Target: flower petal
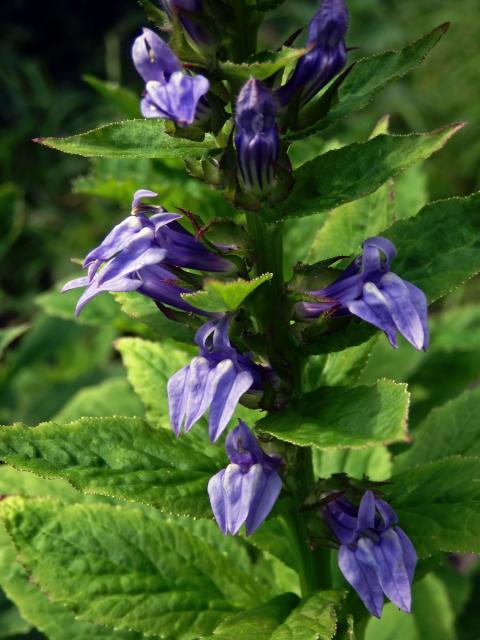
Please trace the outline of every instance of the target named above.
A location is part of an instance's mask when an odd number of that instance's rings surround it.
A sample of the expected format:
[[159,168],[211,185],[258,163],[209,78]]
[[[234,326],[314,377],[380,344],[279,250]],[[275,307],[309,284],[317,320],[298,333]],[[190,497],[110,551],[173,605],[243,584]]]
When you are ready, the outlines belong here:
[[374,494],[370,491],[366,491],[362,497],[359,507],[357,523],[357,531],[361,532],[366,529],[373,529],[375,522],[375,511],[376,503]]
[[92,250],[84,259],[83,266],[86,267],[96,260],[106,261],[124,249],[127,245],[143,227],[142,220],[136,216],[130,215],[111,230],[99,246]]
[[363,288],[363,295],[362,299],[349,302],[346,306],[351,313],[384,331],[393,347],[398,347],[396,336],[397,328],[392,319],[389,303],[383,294],[372,282],[366,282]]
[[401,334],[416,348],[420,350],[424,345],[424,331],[421,319],[412,300],[409,289],[401,278],[390,271],[381,278],[379,287],[382,293],[388,301],[390,310],[391,316]]
[[252,467],[251,471],[256,467],[260,467],[263,474],[255,473],[255,483],[253,487],[253,498],[249,513],[246,522],[246,534],[250,535],[262,524],[271,511],[281,491],[282,485],[282,481],[278,473],[274,471],[267,474],[260,463]]
[[207,359],[202,357],[194,357],[190,364],[190,372],[186,394],[185,417],[185,431],[188,432],[193,425],[202,417],[210,405],[215,389],[209,381],[211,368]]
[[225,495],[227,531],[233,535],[236,535],[241,527],[247,519],[251,506],[253,498],[253,491],[258,482],[258,476],[262,475],[263,471],[260,465],[254,465],[247,473],[243,473],[240,466],[235,464],[231,464],[226,467],[223,484]]
[[142,34],[135,39],[132,49],[132,58],[136,69],[146,83],[151,80],[163,80],[165,75],[169,75],[181,68],[177,58],[171,49],[158,35],[148,28],[144,28]]
[[179,435],[185,415],[186,404],[190,367],[186,366],[174,374],[169,380],[167,384],[167,389],[170,421],[173,430],[177,436]]
[[183,126],[189,125],[194,122],[198,101],[209,91],[209,81],[203,76],[199,75],[193,76],[188,76],[179,70],[172,74],[167,83],[152,81],[147,82],[146,90],[153,103],[171,119]]
[[211,441],[215,442],[227,426],[234,413],[236,407],[241,397],[253,385],[253,378],[249,371],[243,371],[237,372],[233,363],[231,360],[224,360],[218,364],[215,370],[219,375],[214,397],[210,408],[209,421],[209,432]]
[[347,546],[343,545],[339,549],[338,564],[341,572],[360,597],[366,607],[373,616],[380,618],[383,610],[384,598],[382,590],[377,576],[374,570],[368,563],[362,562],[361,557],[358,550],[354,551]]
[[224,468],[209,480],[208,487],[208,492],[213,513],[220,530],[226,535],[228,533],[226,517],[226,494],[224,488],[224,478],[226,470]]
[[369,545],[376,562],[376,570],[380,584],[385,594],[397,607],[406,612],[411,612],[411,581],[405,563],[403,552],[403,547],[397,534],[394,529],[390,529],[381,534],[381,538],[379,543],[375,544],[370,540],[361,540],[365,545]]

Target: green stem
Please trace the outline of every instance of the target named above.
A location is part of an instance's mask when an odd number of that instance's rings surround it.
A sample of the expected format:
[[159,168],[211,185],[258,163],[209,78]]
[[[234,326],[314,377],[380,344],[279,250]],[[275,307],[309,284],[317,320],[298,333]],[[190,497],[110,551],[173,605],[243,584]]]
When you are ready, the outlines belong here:
[[[304,362],[292,346],[289,324],[289,311],[284,294],[283,267],[283,225],[270,225],[265,223],[261,213],[246,213],[248,231],[251,238],[256,276],[269,272],[273,274],[273,278],[259,289],[252,302],[253,309],[261,332],[266,335],[268,357],[274,369],[296,398],[302,394],[301,381]],[[295,502],[290,511],[289,518],[290,526],[297,541],[300,559],[300,580],[302,596],[307,597],[317,590],[330,587],[329,551],[321,549],[312,550],[308,543],[308,533],[305,520],[306,514],[300,511],[300,507],[304,502],[314,481],[311,448],[296,448],[295,461],[290,471],[292,475],[291,489],[295,496]]]

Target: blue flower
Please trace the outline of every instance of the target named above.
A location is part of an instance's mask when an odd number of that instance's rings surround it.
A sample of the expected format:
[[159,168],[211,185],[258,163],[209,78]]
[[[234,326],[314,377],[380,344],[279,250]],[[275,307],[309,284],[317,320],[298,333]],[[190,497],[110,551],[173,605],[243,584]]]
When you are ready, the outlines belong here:
[[264,380],[270,373],[269,369],[254,363],[250,354],[243,354],[231,345],[228,333],[230,320],[228,314],[203,325],[196,334],[195,341],[199,347],[199,356],[195,357],[190,363],[171,377],[167,386],[171,424],[175,433],[179,435],[183,424],[186,433],[209,409],[209,433],[211,441],[215,442],[227,426],[241,397],[247,392],[257,398],[262,392]]
[[375,497],[371,491],[366,491],[362,498],[358,508],[343,496],[328,503],[324,510],[325,519],[340,543],[338,562],[343,575],[355,590],[373,616],[380,617],[383,609],[384,601],[384,593],[397,607],[406,612],[411,612],[411,587],[417,560],[416,552],[410,540],[401,528],[396,526],[397,516],[393,509],[384,501]]
[[88,270],[88,275],[70,281],[63,287],[63,291],[81,287],[86,287],[76,306],[76,316],[90,300],[103,291],[123,292],[136,290],[162,304],[186,311],[204,314],[183,300],[181,294],[193,291],[183,283],[189,281],[188,274],[182,268],[214,272],[229,272],[233,268],[229,261],[211,252],[177,222],[181,215],[166,212],[159,206],[141,203],[141,199],[156,197],[156,193],[146,190],[140,190],[135,193],[132,203],[132,214],[112,229],[100,245],[91,251],[84,260],[83,267]]
[[326,312],[336,315],[354,315],[384,331],[393,347],[397,348],[397,331],[418,350],[427,349],[429,338],[427,302],[425,294],[417,287],[390,271],[390,264],[396,253],[394,245],[388,240],[382,237],[372,237],[363,243],[363,255],[355,260],[346,270],[341,277],[324,289],[308,292],[320,301],[297,303],[296,310],[298,315],[303,318],[315,318]]
[[343,0],[324,0],[311,22],[309,28],[307,45],[310,50],[300,59],[292,75],[285,85],[277,90],[276,95],[281,106],[286,106],[295,98],[299,100],[299,105],[302,106],[318,93],[333,77],[339,73],[346,63],[347,55],[345,40],[349,20],[348,11]]
[[245,522],[247,535],[252,534],[264,521],[272,509],[281,491],[282,482],[277,470],[281,464],[281,459],[264,453],[255,437],[244,422],[240,421],[238,425],[227,435],[225,447],[231,464],[210,479],[208,486],[208,491],[213,512],[218,525],[222,533],[236,535]]
[[235,120],[236,126],[235,144],[241,182],[246,190],[259,194],[266,193],[275,186],[275,166],[279,153],[279,138],[276,123],[276,106],[272,93],[258,80],[251,78],[242,88],[237,99]]
[[167,44],[157,35],[149,29],[145,28],[142,35],[135,39],[132,50],[132,56],[135,67],[146,83],[145,94],[141,102],[141,110],[144,117],[149,118],[166,118],[172,120],[181,126],[187,126],[197,121],[202,121],[208,117],[209,109],[204,97],[209,89],[209,81],[202,75],[188,75],[183,72],[180,62]]

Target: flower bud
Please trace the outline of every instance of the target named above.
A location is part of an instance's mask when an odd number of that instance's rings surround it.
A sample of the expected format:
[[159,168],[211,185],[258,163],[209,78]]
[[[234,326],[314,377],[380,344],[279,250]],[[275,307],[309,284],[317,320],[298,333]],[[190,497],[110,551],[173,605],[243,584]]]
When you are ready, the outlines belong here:
[[240,181],[245,190],[261,195],[268,193],[276,185],[275,167],[279,154],[279,138],[276,123],[276,106],[272,93],[258,80],[251,78],[242,88],[238,97],[236,105],[236,129],[235,142]]

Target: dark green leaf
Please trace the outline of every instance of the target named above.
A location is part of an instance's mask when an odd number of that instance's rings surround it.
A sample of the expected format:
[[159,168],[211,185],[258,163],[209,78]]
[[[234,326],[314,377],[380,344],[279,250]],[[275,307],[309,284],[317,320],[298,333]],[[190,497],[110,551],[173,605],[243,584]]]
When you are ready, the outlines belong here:
[[480,423],[478,419],[480,412],[480,388],[466,392],[439,408],[434,409],[420,425],[415,430],[414,444],[406,452],[395,459],[395,469],[397,473],[417,465],[459,454],[469,456],[480,456]]
[[461,124],[455,124],[443,129],[426,134],[394,135],[379,135],[364,143],[356,143],[328,152],[302,165],[295,173],[295,184],[289,198],[267,214],[270,221],[276,221],[292,217],[306,216],[334,209],[343,204],[367,196],[375,191],[388,180],[418,161],[424,160],[443,147],[452,136],[464,126]]
[[0,459],[20,469],[33,472],[44,477],[65,479],[82,492],[118,498],[154,506],[166,512],[197,517],[212,517],[206,489],[209,478],[220,469],[224,461],[222,449],[209,446],[206,437],[203,452],[194,448],[197,438],[177,438],[169,429],[154,429],[139,418],[107,418],[87,418],[67,424],[45,423],[35,428],[16,426],[0,428]]
[[105,81],[88,74],[83,76],[83,80],[101,96],[107,100],[112,106],[116,107],[121,114],[129,118],[138,118],[140,114],[140,97],[133,92],[115,82]]
[[428,204],[414,219],[399,221],[383,234],[397,246],[398,254],[392,265],[392,270],[413,283],[424,291],[431,302],[441,298],[480,271],[480,192],[464,198],[454,198]]
[[314,471],[317,478],[328,478],[332,475],[338,473],[345,473],[351,477],[361,479],[366,476],[373,481],[385,481],[390,477],[392,468],[391,456],[387,448],[383,446],[377,446],[359,450],[344,449],[324,451],[314,449],[312,453],[313,457]]
[[427,557],[440,551],[480,553],[480,458],[454,456],[415,467],[392,477],[392,485],[387,485],[384,489],[387,501],[391,503],[398,515],[400,525],[411,538],[419,557]]
[[[340,87],[336,101],[327,116],[314,125],[303,131],[291,133],[289,138],[293,139],[323,130],[346,116],[367,106],[378,92],[390,83],[402,77],[421,64],[430,51],[445,33],[449,23],[441,25],[418,40],[397,51],[387,51],[358,61]],[[312,106],[310,110],[316,108]]]
[[306,395],[300,400],[295,400],[286,408],[276,413],[271,413],[257,423],[258,429],[288,442],[302,446],[312,446],[320,449],[355,448],[405,441],[407,437],[407,427],[408,395],[405,385],[400,385],[388,380],[382,380],[372,387],[363,386],[350,388],[342,387],[326,387]]
[[207,135],[204,141],[200,142],[168,135],[165,130],[165,121],[158,119],[134,119],[126,121],[112,123],[84,133],[65,138],[40,138],[36,140],[44,145],[63,152],[88,157],[119,158],[158,158],[162,159],[175,158],[199,157],[215,145],[213,139]]
[[65,505],[49,500],[40,501],[11,498],[2,503],[1,515],[21,561],[30,576],[53,601],[63,604],[82,620],[106,625],[111,628],[126,629],[175,640],[186,640],[211,633],[225,615],[239,607],[248,608],[260,603],[262,596],[249,574],[238,569],[212,545],[196,537],[175,522],[151,517],[140,510],[96,505]]

